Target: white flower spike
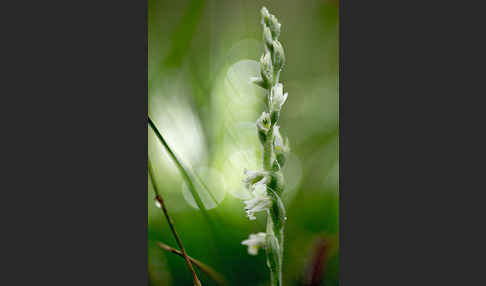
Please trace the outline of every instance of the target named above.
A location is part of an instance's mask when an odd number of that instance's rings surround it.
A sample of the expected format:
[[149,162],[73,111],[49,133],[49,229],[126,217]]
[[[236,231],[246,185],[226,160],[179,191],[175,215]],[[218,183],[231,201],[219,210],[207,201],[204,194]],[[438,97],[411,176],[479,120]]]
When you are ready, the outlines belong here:
[[266,233],[261,232],[254,234],[250,234],[250,235],[248,239],[243,241],[241,245],[247,245],[248,247],[248,253],[251,255],[257,255],[258,253],[258,249],[265,246],[266,237]]
[[286,153],[289,149],[288,140],[284,142],[277,125],[282,107],[287,100],[288,94],[283,92],[283,86],[279,82],[280,74],[285,64],[285,54],[282,44],[277,40],[280,34],[281,26],[277,18],[263,6],[261,12],[263,31],[264,53],[260,59],[259,76],[251,78],[250,82],[264,89],[266,103],[265,110],[256,123],[258,137],[263,149],[262,164],[263,169],[259,171],[245,171],[246,176],[243,181],[249,191],[250,199],[244,201],[246,214],[250,220],[256,220],[255,214],[259,212],[266,212],[267,226],[266,233],[251,234],[248,239],[243,241],[242,245],[247,245],[249,254],[256,255],[260,247],[264,246],[267,256],[267,265],[270,270],[270,276],[271,286],[282,286],[282,267],[285,215],[285,208],[280,198],[285,186],[282,170],[286,160]]

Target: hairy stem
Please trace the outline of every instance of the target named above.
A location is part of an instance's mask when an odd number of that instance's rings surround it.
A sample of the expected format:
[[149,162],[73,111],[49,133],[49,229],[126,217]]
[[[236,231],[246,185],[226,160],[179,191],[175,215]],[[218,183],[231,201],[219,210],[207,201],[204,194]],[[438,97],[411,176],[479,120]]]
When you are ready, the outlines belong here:
[[264,150],[263,151],[263,167],[265,171],[267,171],[271,172],[272,170],[271,166],[272,152],[272,139],[271,141],[273,130],[273,125],[268,133],[268,137],[266,141],[263,146]]

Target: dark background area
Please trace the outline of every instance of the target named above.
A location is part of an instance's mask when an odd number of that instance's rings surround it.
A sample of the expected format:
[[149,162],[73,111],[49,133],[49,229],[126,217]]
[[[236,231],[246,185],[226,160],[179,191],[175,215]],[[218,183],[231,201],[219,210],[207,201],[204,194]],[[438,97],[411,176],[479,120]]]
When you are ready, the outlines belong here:
[[[3,258],[5,269],[1,278],[3,285],[47,283],[51,285],[147,285],[147,87],[146,2],[86,1],[73,5],[49,1],[40,3],[5,2],[2,10],[5,22],[3,69],[7,72],[2,83],[3,170],[2,185]],[[484,238],[481,232],[483,213],[481,163],[484,159],[482,132],[483,115],[481,70],[484,60],[481,34],[483,25],[482,9],[469,2],[440,2],[340,1],[339,146],[340,214],[339,281],[352,285],[470,285],[483,284],[482,258],[484,254]]]

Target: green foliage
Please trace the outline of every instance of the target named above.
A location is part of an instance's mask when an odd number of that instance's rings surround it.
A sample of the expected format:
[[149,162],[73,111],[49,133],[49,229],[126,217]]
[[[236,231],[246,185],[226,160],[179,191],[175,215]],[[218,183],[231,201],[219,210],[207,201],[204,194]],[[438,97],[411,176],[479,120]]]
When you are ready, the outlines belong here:
[[[254,169],[262,155],[254,121],[267,104],[264,100],[262,88],[248,84],[248,76],[260,77],[257,60],[262,53],[262,30],[257,12],[262,5],[262,1],[179,1],[149,0],[148,22],[149,44],[149,113],[169,145],[191,172],[203,165],[217,171],[223,180],[206,183],[214,194],[224,194],[213,208],[209,204],[207,212],[214,226],[209,227],[207,221],[187,192],[183,192],[183,179],[167,153],[150,129],[148,134],[149,152],[153,164],[157,185],[165,200],[189,254],[214,268],[229,280],[229,285],[270,285],[265,255],[262,251],[258,256],[249,256],[246,248],[237,243],[247,238],[248,234],[265,230],[265,215],[256,214],[256,223],[247,220],[238,188],[242,188],[243,168]],[[334,1],[314,1],[302,2],[288,1],[268,4],[283,23],[278,40],[285,49],[285,72],[279,76],[290,96],[278,118],[284,137],[291,138],[292,148],[282,167],[286,188],[281,197],[287,211],[286,215],[283,278],[286,286],[300,285],[313,252],[315,238],[323,236],[334,238],[338,236],[338,181],[339,177],[338,120],[338,9]],[[152,285],[193,285],[183,258],[152,248],[156,241],[163,241],[172,246],[176,245],[168,226],[155,205],[153,191],[149,181],[148,208],[149,272]],[[330,255],[321,285],[336,285],[339,267],[337,250]],[[203,285],[216,285],[212,280],[196,269]],[[203,201],[208,195],[197,184],[196,189]],[[201,176],[201,180],[207,182],[208,178]]]

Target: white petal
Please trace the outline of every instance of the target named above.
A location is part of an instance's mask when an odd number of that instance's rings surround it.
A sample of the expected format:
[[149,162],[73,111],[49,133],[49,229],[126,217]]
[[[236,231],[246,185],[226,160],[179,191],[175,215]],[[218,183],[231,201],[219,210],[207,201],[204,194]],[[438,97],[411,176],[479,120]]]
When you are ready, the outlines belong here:
[[251,255],[257,255],[258,253],[258,247],[254,246],[249,246],[248,249],[248,253]]

